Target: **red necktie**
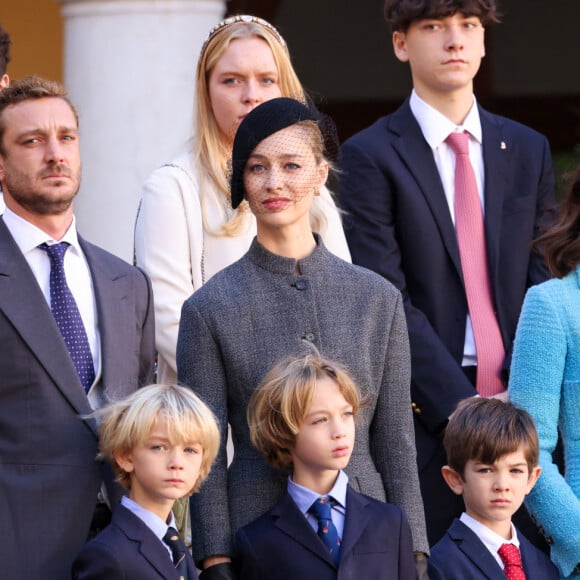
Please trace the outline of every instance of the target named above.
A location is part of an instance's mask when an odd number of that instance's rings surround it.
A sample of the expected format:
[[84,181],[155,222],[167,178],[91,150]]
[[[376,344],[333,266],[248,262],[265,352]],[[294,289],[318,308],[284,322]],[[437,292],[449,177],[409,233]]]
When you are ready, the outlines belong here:
[[455,223],[468,306],[474,335],[477,354],[477,392],[483,396],[490,396],[505,391],[500,374],[505,355],[501,334],[494,309],[488,265],[483,215],[474,172],[469,157],[468,141],[469,137],[467,132],[460,133],[452,132],[445,141],[452,148],[456,155],[455,176]]
[[499,556],[504,564],[504,573],[509,580],[526,580],[526,577],[523,568],[520,551],[515,544],[507,543],[502,545],[498,551]]

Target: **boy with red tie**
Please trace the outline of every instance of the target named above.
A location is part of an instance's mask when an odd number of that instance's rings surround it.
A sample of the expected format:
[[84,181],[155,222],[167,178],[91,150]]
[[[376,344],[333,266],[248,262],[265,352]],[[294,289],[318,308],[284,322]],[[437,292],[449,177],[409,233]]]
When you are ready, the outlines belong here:
[[349,578],[360,578],[413,580],[416,575],[410,528],[401,509],[393,505],[380,502],[358,493],[348,486],[348,478],[344,471],[352,452],[355,434],[355,419],[360,403],[360,395],[357,387],[344,368],[315,354],[304,357],[286,359],[271,370],[253,394],[248,409],[248,419],[252,441],[273,467],[292,472],[288,479],[287,492],[274,507],[253,522],[238,530],[236,538],[236,563],[241,580],[272,578],[279,580],[337,580]]
[[463,496],[465,510],[459,519],[455,520],[445,535],[432,549],[429,561],[429,579],[434,580],[464,580],[468,578],[498,580],[555,580],[559,577],[556,568],[545,554],[529,542],[512,524],[512,517],[536,482],[541,472],[538,462],[539,450],[537,433],[533,420],[527,412],[501,400],[475,397],[461,402],[451,417],[444,436],[444,445],[449,464],[442,468],[443,479],[454,493]]

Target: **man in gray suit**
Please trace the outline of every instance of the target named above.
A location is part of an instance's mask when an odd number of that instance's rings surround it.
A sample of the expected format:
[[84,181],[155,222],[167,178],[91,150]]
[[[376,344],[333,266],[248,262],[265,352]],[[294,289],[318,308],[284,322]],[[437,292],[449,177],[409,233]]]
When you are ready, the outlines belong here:
[[[152,380],[154,353],[152,296],[149,281],[142,272],[77,236],[72,202],[79,188],[81,171],[77,114],[62,88],[57,84],[31,76],[0,92],[0,180],[7,208],[0,219],[0,515],[0,574],[5,578],[60,580],[70,577],[71,562],[91,531],[97,506],[102,513],[106,494],[112,503],[118,491],[104,473],[104,466],[96,460],[98,437],[95,422],[82,417],[113,398],[122,397]],[[67,295],[69,310],[76,309],[74,346],[61,321],[70,314],[61,304],[57,291]],[[49,248],[64,248],[63,268],[59,283]],[[85,347],[84,370],[80,370],[76,348]]]

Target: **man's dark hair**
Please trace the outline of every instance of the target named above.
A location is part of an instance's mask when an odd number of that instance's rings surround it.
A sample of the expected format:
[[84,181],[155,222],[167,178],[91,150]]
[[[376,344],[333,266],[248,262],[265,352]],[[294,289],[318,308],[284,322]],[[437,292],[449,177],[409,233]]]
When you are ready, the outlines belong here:
[[0,77],[4,75],[6,72],[7,65],[10,60],[10,53],[9,49],[11,42],[10,37],[7,31],[0,24]]
[[499,16],[495,0],[385,0],[384,14],[387,21],[394,31],[406,32],[412,23],[427,19],[436,19],[448,17],[458,13],[468,16],[478,17],[484,26],[493,22],[499,22]]

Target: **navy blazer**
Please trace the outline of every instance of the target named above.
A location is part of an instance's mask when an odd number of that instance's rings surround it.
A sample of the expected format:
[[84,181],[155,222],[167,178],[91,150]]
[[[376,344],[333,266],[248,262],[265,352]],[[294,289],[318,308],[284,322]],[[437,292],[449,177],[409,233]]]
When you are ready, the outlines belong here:
[[[142,520],[121,504],[118,504],[114,510],[111,524],[84,546],[73,564],[73,579],[78,580],[154,580],[160,578],[168,580],[178,580],[178,575],[167,548]],[[198,575],[191,555],[188,551],[186,555],[188,580],[198,580]]]
[[274,507],[253,522],[239,529],[236,536],[236,555],[234,561],[241,580],[357,580],[363,578],[398,580],[414,580],[416,574],[415,569],[411,533],[404,513],[399,507],[378,501],[355,491],[349,486],[347,492],[347,508],[338,569],[334,565],[329,552],[287,492]]
[[[460,520],[456,519],[447,533],[431,550],[431,555],[428,561],[430,580],[507,580],[503,570],[486,547],[474,532]],[[523,534],[518,532],[523,566],[527,580],[558,580],[559,576],[556,568],[547,556],[528,541]]]
[[[102,464],[95,460],[98,450],[98,434],[95,422],[81,419],[92,411],[63,339],[45,298],[26,260],[0,217],[0,514],[0,532],[3,539],[0,545],[0,574],[5,578],[41,578],[45,580],[60,580],[69,577],[72,560],[87,538],[103,476]],[[105,398],[121,398],[153,380],[154,343],[153,299],[149,281],[141,271],[79,237],[92,277],[101,343],[101,382]],[[119,490],[109,486],[109,497],[113,500]]]
[[[461,368],[464,346],[467,305],[455,229],[432,151],[424,137],[407,101],[396,112],[379,120],[345,142],[341,149],[340,205],[346,211],[345,230],[354,263],[374,270],[395,284],[403,294],[411,347],[412,367],[412,399],[415,404],[416,426],[432,435],[438,434],[459,401],[476,394]],[[490,276],[497,315],[506,351],[509,355],[526,289],[549,278],[542,256],[531,252],[531,243],[543,225],[554,217],[554,183],[549,146],[546,138],[529,128],[508,119],[491,114],[480,108],[485,179],[485,227]],[[420,469],[431,457],[433,446],[418,432],[418,459]]]

